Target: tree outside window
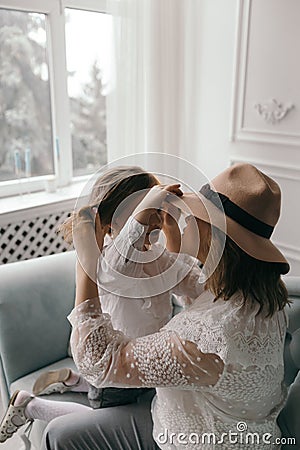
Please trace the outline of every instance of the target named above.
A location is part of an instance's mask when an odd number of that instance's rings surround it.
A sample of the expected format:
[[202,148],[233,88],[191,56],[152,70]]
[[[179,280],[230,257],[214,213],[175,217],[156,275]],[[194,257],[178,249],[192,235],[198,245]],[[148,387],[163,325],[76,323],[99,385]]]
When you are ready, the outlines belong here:
[[[11,10],[2,8],[0,12],[0,184],[9,181],[27,179],[55,174],[55,158],[54,153],[57,149],[55,130],[56,111],[51,109],[54,103],[51,99],[53,92],[51,85],[51,72],[49,64],[49,51],[58,51],[50,45],[47,30],[49,24],[47,13]],[[106,102],[103,79],[106,64],[105,60],[108,56],[111,27],[111,17],[104,13],[65,8],[66,44],[65,52],[67,64],[64,82],[68,84],[70,121],[63,131],[71,135],[72,149],[59,148],[60,152],[70,151],[73,156],[69,160],[74,176],[84,175],[92,172],[107,162],[106,135]],[[82,35],[81,45],[71,36]]]

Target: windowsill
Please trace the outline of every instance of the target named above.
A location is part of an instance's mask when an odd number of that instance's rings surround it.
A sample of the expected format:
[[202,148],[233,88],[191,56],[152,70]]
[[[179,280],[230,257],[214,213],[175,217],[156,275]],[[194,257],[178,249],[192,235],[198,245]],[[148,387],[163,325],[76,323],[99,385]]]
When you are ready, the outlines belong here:
[[56,189],[54,192],[48,192],[44,191],[17,195],[0,199],[0,215],[6,214],[19,211],[33,208],[50,204],[63,202],[68,200],[77,199],[85,185],[87,181],[74,182],[70,185],[66,187]]

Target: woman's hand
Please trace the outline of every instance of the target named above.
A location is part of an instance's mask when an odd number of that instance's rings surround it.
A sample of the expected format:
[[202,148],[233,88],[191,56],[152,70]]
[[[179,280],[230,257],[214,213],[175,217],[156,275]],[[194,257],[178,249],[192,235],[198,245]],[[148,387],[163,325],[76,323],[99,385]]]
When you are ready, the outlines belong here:
[[170,195],[182,196],[183,194],[180,188],[180,184],[173,184],[175,185],[160,186],[154,186],[147,194],[137,207],[133,213],[133,215],[137,221],[144,225],[147,225],[152,214],[163,207],[163,204],[166,200],[169,194]]
[[167,239],[166,246],[169,251],[179,253],[181,246],[181,232],[178,223],[181,214],[181,210],[171,203],[167,203],[166,208],[164,212],[164,219],[162,229]]

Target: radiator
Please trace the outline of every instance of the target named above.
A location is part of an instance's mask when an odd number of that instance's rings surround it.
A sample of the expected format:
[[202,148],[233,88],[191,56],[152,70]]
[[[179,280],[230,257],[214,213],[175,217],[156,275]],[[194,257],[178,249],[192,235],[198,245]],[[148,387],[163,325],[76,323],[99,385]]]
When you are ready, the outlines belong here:
[[68,201],[54,204],[31,208],[0,215],[0,264],[5,264],[9,263],[67,251],[74,248],[65,242],[56,232],[57,226],[63,222],[70,214],[72,210],[74,201]]

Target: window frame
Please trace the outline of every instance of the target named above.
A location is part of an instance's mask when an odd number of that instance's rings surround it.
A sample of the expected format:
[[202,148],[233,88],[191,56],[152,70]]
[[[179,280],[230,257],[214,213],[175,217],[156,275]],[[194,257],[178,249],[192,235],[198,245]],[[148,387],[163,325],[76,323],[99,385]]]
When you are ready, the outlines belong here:
[[48,65],[49,75],[50,98],[51,114],[52,136],[52,148],[54,160],[54,174],[35,177],[31,177],[11,180],[7,181],[0,181],[0,198],[15,195],[44,190],[48,181],[55,178],[57,187],[63,187],[69,185],[74,182],[89,178],[90,174],[78,177],[73,177],[72,145],[70,127],[70,110],[67,81],[68,83],[66,55],[65,19],[64,8],[70,8],[103,13],[108,13],[107,0],[101,0],[0,0],[0,9],[14,9],[19,11],[41,13],[47,16],[46,24]]

